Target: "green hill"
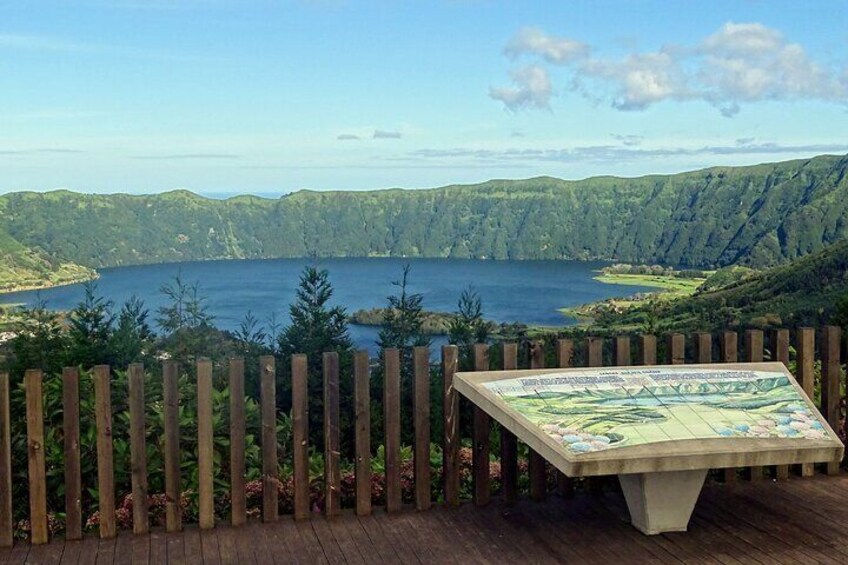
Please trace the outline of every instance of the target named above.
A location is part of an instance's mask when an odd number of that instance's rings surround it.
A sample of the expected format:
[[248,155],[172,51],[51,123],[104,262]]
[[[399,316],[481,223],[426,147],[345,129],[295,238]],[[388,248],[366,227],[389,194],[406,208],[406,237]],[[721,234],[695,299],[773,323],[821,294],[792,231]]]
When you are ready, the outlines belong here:
[[42,252],[25,247],[0,229],[0,292],[48,287],[84,281],[96,277],[96,273],[91,269],[67,262],[57,262],[52,259]]
[[57,263],[71,262],[93,268],[123,265],[205,259],[322,256],[404,256],[512,259],[606,259],[629,262],[704,267],[743,264],[758,267],[778,264],[818,250],[848,235],[848,156],[822,156],[811,159],[744,167],[720,167],[682,174],[633,178],[597,177],[577,182],[544,177],[522,180],[494,180],[480,184],[432,189],[334,192],[301,191],[276,200],[242,196],[224,201],[207,199],[183,190],[149,196],[77,194],[69,191],[12,193],[0,197],[0,223],[12,239]]
[[736,326],[782,326],[789,327],[827,323],[845,323],[848,312],[848,241],[841,241],[813,254],[757,273],[749,274],[744,278],[723,288],[701,291],[688,298],[636,308],[617,318],[613,323],[620,327],[637,327],[645,324],[650,316],[659,321],[663,329],[685,331],[715,329]]

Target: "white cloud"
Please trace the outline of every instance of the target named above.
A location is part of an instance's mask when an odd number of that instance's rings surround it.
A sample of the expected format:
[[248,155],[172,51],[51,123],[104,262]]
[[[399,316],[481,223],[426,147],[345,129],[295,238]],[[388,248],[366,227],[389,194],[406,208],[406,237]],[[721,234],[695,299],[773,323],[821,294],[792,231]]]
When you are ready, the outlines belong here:
[[552,93],[551,81],[547,71],[543,68],[535,65],[530,65],[510,71],[510,75],[515,87],[491,87],[489,94],[491,98],[501,101],[508,109],[515,111],[525,108],[550,109],[549,103]]
[[759,23],[741,23],[727,22],[717,31],[706,38],[702,43],[702,48],[706,51],[712,53],[722,52],[733,53],[764,54],[780,48],[784,41],[781,33],[776,30],[767,27]]
[[612,106],[621,110],[641,110],[656,102],[668,99],[684,99],[690,96],[685,75],[679,63],[671,53],[661,51],[656,53],[633,54],[620,61],[597,59],[588,60],[579,71],[580,76],[609,84],[613,89]]
[[[655,51],[630,53],[617,58],[590,55],[590,47],[574,40],[552,37],[535,28],[522,28],[506,46],[506,55],[533,54],[548,62],[563,65],[571,71],[571,83],[577,91],[594,100],[607,100],[616,110],[639,111],[664,101],[702,100],[712,104],[728,117],[739,112],[742,104],[766,100],[786,101],[799,100],[817,100],[848,104],[848,67],[836,68],[815,62],[801,44],[789,42],[780,31],[758,23],[741,23],[727,22],[712,34],[690,45],[665,45]],[[501,101],[510,109],[527,107],[548,108],[547,104],[528,103],[532,98],[520,88],[514,89],[491,89],[492,97]],[[550,81],[544,68],[536,67],[545,78],[550,92]],[[520,84],[513,73],[513,81]]]
[[555,64],[566,64],[586,56],[590,48],[585,44],[571,39],[554,37],[547,34],[537,27],[523,27],[510,39],[503,52],[508,56],[514,58],[524,55],[534,54],[543,57],[547,62]]
[[801,45],[787,42],[779,32],[758,24],[737,24],[729,22],[712,35],[705,39],[699,50],[703,55],[702,63],[696,80],[701,84],[704,98],[720,107],[724,104],[737,105],[741,102],[761,100],[788,100],[806,98],[840,101],[848,99],[848,89],[839,84],[836,75],[812,61]]

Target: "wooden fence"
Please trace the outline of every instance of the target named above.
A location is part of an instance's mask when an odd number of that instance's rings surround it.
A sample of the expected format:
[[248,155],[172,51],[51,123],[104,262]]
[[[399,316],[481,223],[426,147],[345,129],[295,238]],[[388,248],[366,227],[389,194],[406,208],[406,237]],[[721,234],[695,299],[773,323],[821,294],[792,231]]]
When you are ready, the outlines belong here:
[[[491,501],[490,468],[490,434],[494,425],[487,414],[475,407],[470,435],[460,428],[460,399],[452,384],[458,365],[458,348],[446,345],[441,352],[441,369],[444,379],[443,397],[430,399],[430,350],[414,348],[412,382],[414,439],[414,507],[424,511],[433,504],[430,474],[431,402],[443,402],[443,473],[442,496],[447,507],[460,504],[460,444],[463,437],[472,439],[473,504],[486,505]],[[328,517],[340,513],[340,411],[352,410],[355,435],[355,512],[360,515],[371,514],[371,451],[370,362],[367,352],[356,352],[353,365],[354,406],[339,406],[339,355],[323,353],[324,511]],[[669,335],[660,349],[666,353],[661,363],[761,361],[765,358],[790,363],[790,331],[782,329],[768,333],[768,350],[762,330],[745,330],[740,348],[738,333],[727,331],[717,334]],[[569,367],[578,356],[586,366],[619,365],[653,365],[658,363],[658,339],[651,334],[633,337],[588,338],[580,344],[566,338],[555,341],[555,352],[546,351],[543,341],[524,344],[530,368],[544,368],[547,356],[559,367]],[[818,348],[815,329],[800,328],[794,332],[796,377],[809,396],[814,395],[817,353],[821,366],[821,411],[834,429],[839,429],[841,405],[841,329],[830,325],[821,330]],[[25,375],[29,510],[32,544],[48,542],[44,441],[42,371],[30,369]],[[63,371],[63,421],[66,539],[81,538],[83,525],[80,501],[84,478],[80,473],[79,371],[72,367]],[[96,422],[97,482],[100,512],[99,533],[104,539],[116,536],[110,367],[94,367]],[[401,511],[401,354],[396,348],[383,351],[383,403],[386,511]],[[131,461],[132,518],[134,534],[148,533],[148,480],[145,439],[145,379],[141,364],[128,367]],[[309,517],[307,378],[308,360],[304,354],[291,356],[292,402],[293,518],[300,521]],[[179,531],[181,527],[179,426],[178,367],[175,361],[163,362],[164,462],[167,531]],[[214,528],[212,364],[207,360],[197,361],[197,460],[199,472],[199,528]],[[278,520],[275,357],[259,358],[261,391],[262,519],[267,522]],[[230,413],[231,522],[235,527],[246,522],[245,477],[245,364],[241,358],[229,361]],[[13,533],[9,374],[0,374],[0,546],[10,546]],[[501,498],[510,503],[518,497],[518,447],[515,435],[500,429]],[[518,369],[519,343],[502,343],[499,367],[490,367],[490,346],[479,344],[472,349],[475,370]],[[530,498],[541,501],[547,495],[547,463],[531,450],[528,460]],[[557,490],[566,494],[574,487],[570,478],[557,473]],[[776,479],[788,478],[791,468],[783,465],[773,470]],[[764,468],[747,469],[749,480],[763,479]],[[797,470],[803,477],[814,474],[814,465],[804,465]],[[722,471],[725,481],[736,479],[736,469]],[[823,471],[837,474],[839,466],[831,463]]]

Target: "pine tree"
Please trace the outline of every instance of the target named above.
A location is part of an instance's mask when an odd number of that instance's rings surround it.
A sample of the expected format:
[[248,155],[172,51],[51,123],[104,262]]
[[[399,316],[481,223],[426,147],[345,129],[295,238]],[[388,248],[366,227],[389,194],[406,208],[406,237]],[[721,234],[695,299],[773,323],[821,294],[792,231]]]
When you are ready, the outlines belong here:
[[286,356],[298,353],[308,354],[311,359],[319,358],[322,353],[328,351],[346,351],[352,348],[347,323],[347,314],[342,306],[329,306],[333,291],[327,270],[308,265],[302,272],[294,303],[289,308],[291,324],[282,331],[278,341],[280,353]]
[[419,293],[411,293],[408,288],[411,266],[407,263],[403,268],[402,279],[392,283],[398,290],[398,294],[387,297],[388,305],[381,330],[378,337],[378,345],[381,349],[390,348],[397,348],[401,350],[405,357],[412,357],[409,348],[417,346],[430,346],[430,340],[423,332],[424,313],[423,308],[423,295]]
[[457,306],[457,311],[449,323],[448,336],[449,343],[457,345],[459,349],[462,368],[472,368],[473,344],[487,342],[489,335],[489,326],[483,319],[481,298],[473,287],[469,286],[461,293]]
[[111,310],[113,303],[96,294],[97,288],[96,283],[89,281],[84,284],[84,299],[74,309],[70,314],[68,331],[69,345],[66,365],[80,365],[87,368],[100,364],[108,364],[112,361],[109,357],[109,343],[111,338],[113,317]]
[[[323,445],[323,383],[322,356],[324,352],[338,352],[340,359],[340,400],[342,405],[352,402],[351,353],[353,345],[349,335],[346,310],[340,306],[330,306],[333,290],[327,270],[307,265],[301,274],[295,301],[289,308],[291,324],[284,328],[278,339],[279,354],[283,357],[279,373],[284,376],[278,384],[281,394],[280,408],[284,411],[291,410],[290,356],[294,354],[307,354],[308,372],[307,381],[310,442],[314,445]],[[351,429],[348,413],[343,413],[342,418],[342,429]],[[351,443],[348,438],[342,438],[342,449],[349,452]]]
[[[403,268],[402,279],[392,283],[398,290],[397,294],[387,297],[388,307],[377,342],[380,349],[395,348],[399,349],[401,365],[401,392],[402,442],[411,442],[413,389],[413,347],[430,345],[431,341],[423,332],[424,313],[423,308],[423,294],[409,292],[409,281],[410,265],[406,264]],[[372,406],[381,405],[383,394],[383,376],[385,372],[384,359],[382,354],[380,358],[379,375],[372,376],[372,398],[376,399]],[[373,437],[382,437],[382,422],[378,422],[372,429]]]
[[169,301],[168,305],[158,308],[157,322],[164,332],[162,347],[176,359],[188,362],[203,356],[211,356],[217,352],[219,341],[219,332],[212,324],[214,317],[208,312],[207,298],[201,294],[199,282],[186,283],[178,273],[171,282],[160,287],[160,291]]
[[55,374],[61,371],[66,357],[69,340],[63,328],[60,315],[47,309],[45,302],[39,297],[32,308],[22,308],[20,312],[20,323],[15,326],[15,336],[10,343],[11,358],[8,363],[12,375],[16,378],[21,378],[27,369],[41,369],[50,374]]
[[133,295],[121,307],[115,329],[111,337],[109,346],[111,361],[116,367],[125,368],[128,364],[142,361],[147,353],[153,340],[154,336],[148,322],[149,311],[141,299]]

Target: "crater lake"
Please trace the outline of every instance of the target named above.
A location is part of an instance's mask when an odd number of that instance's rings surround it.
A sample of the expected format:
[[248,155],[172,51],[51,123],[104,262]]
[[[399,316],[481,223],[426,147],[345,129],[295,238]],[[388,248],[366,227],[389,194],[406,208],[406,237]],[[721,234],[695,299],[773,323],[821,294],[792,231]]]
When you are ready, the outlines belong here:
[[[495,322],[520,322],[528,325],[559,326],[575,324],[576,320],[559,313],[560,308],[656,290],[647,287],[604,284],[593,278],[607,262],[565,261],[539,261],[378,258],[339,258],[335,259],[283,259],[210,261],[147,265],[102,269],[97,283],[97,294],[114,303],[116,309],[133,294],[143,299],[154,322],[157,308],[167,303],[159,289],[178,275],[187,283],[198,283],[216,327],[235,331],[249,311],[265,326],[273,315],[282,326],[288,323],[288,307],[293,300],[301,271],[308,263],[327,269],[334,289],[332,303],[344,306],[348,312],[386,306],[386,296],[397,292],[393,282],[401,279],[403,266],[410,263],[409,291],[422,294],[425,311],[455,312],[461,292],[471,285],[481,297],[484,317]],[[0,295],[0,304],[34,304],[41,299],[52,310],[70,310],[84,298],[83,285],[74,285]],[[358,347],[374,351],[378,328],[351,324],[351,336]],[[446,340],[435,335],[433,345],[441,345]]]

